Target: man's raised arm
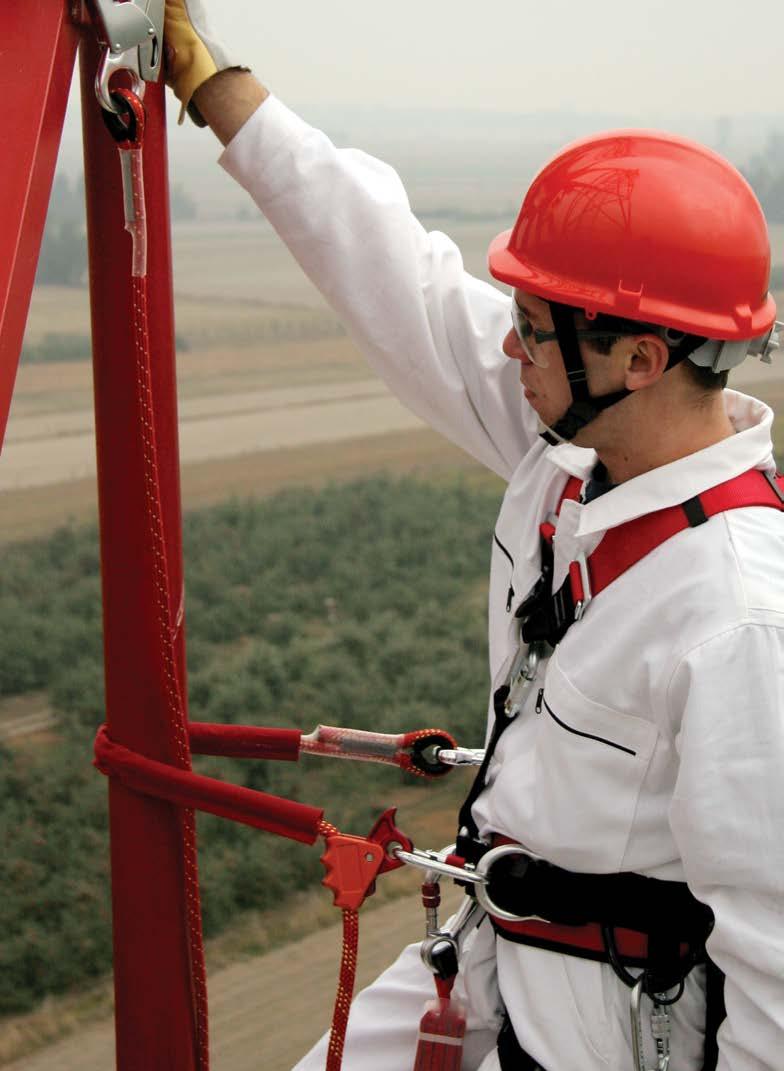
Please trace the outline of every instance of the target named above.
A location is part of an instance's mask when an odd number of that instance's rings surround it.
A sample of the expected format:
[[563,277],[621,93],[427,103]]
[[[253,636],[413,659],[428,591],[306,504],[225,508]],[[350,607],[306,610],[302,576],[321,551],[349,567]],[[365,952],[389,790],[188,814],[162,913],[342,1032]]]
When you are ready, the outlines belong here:
[[217,73],[199,87],[194,94],[192,100],[198,111],[225,147],[244,124],[268,96],[268,92],[250,72],[231,69]]
[[211,32],[202,0],[166,0],[167,81],[196,124],[210,125],[226,148],[219,162],[248,192],[303,269],[341,319],[369,363],[408,409],[507,480],[537,437],[537,416],[523,399],[517,362],[505,358],[500,344],[509,330],[510,299],[496,288],[465,273],[460,251],[444,233],[426,231],[412,212],[404,186],[394,169],[361,151],[337,148],[323,132],[309,125],[272,96],[236,60]]
[[248,69],[237,62],[213,33],[201,0],[167,0],[165,10],[166,78],[182,105],[180,117],[182,123],[186,110],[197,125],[209,125],[223,145],[227,145],[269,94]]

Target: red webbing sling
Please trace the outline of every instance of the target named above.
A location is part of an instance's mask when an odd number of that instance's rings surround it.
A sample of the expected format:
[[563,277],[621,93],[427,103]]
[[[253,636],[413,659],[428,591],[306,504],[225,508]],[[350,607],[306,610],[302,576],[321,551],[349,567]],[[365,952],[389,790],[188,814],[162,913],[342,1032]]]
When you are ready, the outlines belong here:
[[300,730],[194,722],[188,724],[191,753],[196,754],[237,758],[251,758],[269,761],[299,761],[301,734]]

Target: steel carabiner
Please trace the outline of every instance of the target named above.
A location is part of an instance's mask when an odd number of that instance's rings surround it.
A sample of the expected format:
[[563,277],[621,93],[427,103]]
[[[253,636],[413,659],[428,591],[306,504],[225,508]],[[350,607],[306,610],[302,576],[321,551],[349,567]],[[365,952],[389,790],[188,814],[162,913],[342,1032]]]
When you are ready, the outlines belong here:
[[126,3],[115,0],[90,0],[99,41],[104,51],[96,76],[95,88],[99,104],[107,112],[118,113],[118,108],[111,95],[110,82],[117,71],[125,71],[131,81],[131,89],[139,98],[143,97],[146,82],[157,82],[161,71],[163,52],[163,28],[165,0],[130,0]]
[[[659,1004],[654,997],[651,1018],[651,1031],[656,1044],[657,1054],[657,1065],[649,1071],[669,1071],[671,1022],[666,1005]],[[644,974],[637,981],[631,992],[630,1003],[631,1033],[634,1071],[646,1071],[645,1064],[642,1022],[642,998],[644,991]]]

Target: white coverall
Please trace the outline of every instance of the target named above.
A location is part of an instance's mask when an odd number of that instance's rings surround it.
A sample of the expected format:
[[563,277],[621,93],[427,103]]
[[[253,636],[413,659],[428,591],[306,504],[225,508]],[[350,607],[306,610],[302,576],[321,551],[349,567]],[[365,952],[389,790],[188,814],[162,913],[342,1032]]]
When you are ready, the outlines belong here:
[[[716,914],[708,952],[726,975],[727,1018],[719,1033],[719,1071],[782,1071],[784,1055],[784,514],[769,508],[746,508],[717,515],[660,546],[598,596],[541,670],[523,711],[502,737],[474,813],[481,834],[503,833],[565,869],[600,873],[629,871],[683,882]],[[510,297],[465,273],[457,247],[442,233],[427,233],[411,214],[403,186],[392,168],[356,150],[339,150],[271,96],[236,135],[220,162],[247,190],[342,319],[371,364],[409,408],[508,482],[493,541],[489,604],[491,690],[502,682],[519,637],[514,611],[540,575],[538,526],[556,506],[568,473],[587,478],[596,461],[594,452],[571,445],[549,446],[537,435],[537,418],[520,394],[519,369],[499,348],[509,327]],[[495,1044],[503,999],[520,1043],[547,1071],[618,1071],[632,1067],[627,989],[607,965],[496,939],[485,920],[464,957],[460,983],[470,1005],[464,1071],[498,1067]],[[728,390],[724,395],[737,435],[630,480],[585,505],[565,501],[554,538],[556,590],[579,550],[590,554],[608,528],[691,497],[752,467],[773,470],[770,409],[754,399]],[[434,986],[413,945],[354,1003],[346,1045],[345,1071],[405,1071],[413,1065],[418,1020]],[[697,1071],[701,1066],[704,1019],[703,968],[695,968],[673,1013],[672,1071]],[[324,1041],[299,1063],[298,1071],[324,1068]],[[645,1023],[648,1065],[655,1064],[653,1043]],[[540,686],[550,710],[533,711]]]

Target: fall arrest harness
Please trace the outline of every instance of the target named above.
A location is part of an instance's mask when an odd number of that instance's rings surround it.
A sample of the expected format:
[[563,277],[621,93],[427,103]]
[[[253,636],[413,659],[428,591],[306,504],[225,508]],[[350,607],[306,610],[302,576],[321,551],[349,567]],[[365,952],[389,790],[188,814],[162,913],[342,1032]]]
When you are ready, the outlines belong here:
[[[724,1015],[719,973],[705,954],[705,943],[713,926],[713,913],[692,895],[685,883],[655,879],[632,873],[591,874],[566,871],[502,837],[482,842],[471,810],[486,785],[487,771],[501,735],[516,718],[534,681],[539,660],[551,653],[594,598],[640,560],[675,535],[730,509],[760,506],[784,510],[784,478],[754,468],[678,505],[655,511],[608,530],[592,554],[571,561],[566,580],[556,592],[552,591],[555,525],[548,520],[540,526],[542,572],[534,588],[515,613],[520,620],[521,645],[506,682],[494,692],[494,725],[481,767],[460,812],[456,855],[472,864],[483,863],[490,880],[484,889],[470,890],[484,906],[498,935],[507,940],[608,963],[631,991],[632,1035],[636,1071],[643,1071],[640,1004],[643,993],[653,1000],[652,1030],[656,1041],[659,1071],[666,1071],[669,1061],[669,1019],[666,1008],[682,995],[686,976],[697,963],[706,963],[708,974],[707,1026],[703,1071],[712,1071],[717,1061],[716,1031]],[[504,1050],[517,1067],[535,1066],[510,1037],[507,1023]],[[579,500],[583,482],[572,476],[565,486],[557,513],[565,500]],[[544,687],[537,695],[537,713],[546,702]]]

